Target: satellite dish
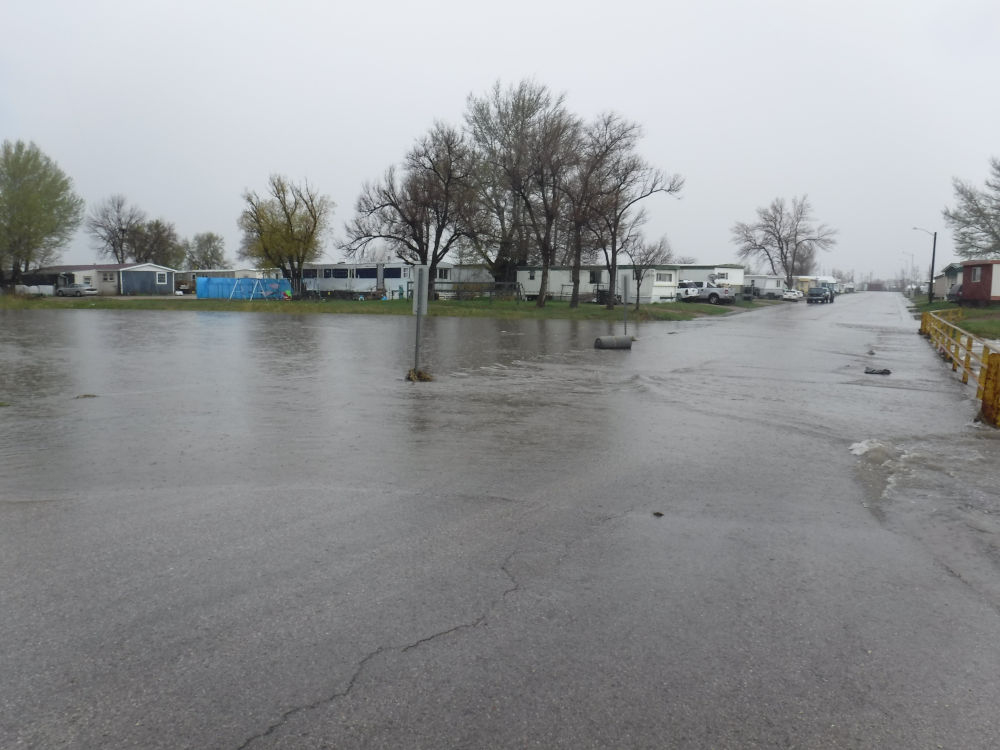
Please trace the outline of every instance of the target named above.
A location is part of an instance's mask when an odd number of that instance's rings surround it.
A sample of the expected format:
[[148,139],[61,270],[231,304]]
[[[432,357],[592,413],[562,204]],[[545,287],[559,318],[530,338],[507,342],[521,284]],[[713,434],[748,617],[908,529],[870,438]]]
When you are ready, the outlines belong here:
[[707,278],[710,282],[714,284],[718,276],[714,273],[710,273]]

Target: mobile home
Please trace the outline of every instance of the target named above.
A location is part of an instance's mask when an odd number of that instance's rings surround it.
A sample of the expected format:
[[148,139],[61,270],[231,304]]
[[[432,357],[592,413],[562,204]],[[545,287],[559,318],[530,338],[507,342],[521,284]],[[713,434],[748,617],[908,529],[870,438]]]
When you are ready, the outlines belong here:
[[979,259],[962,262],[961,300],[962,304],[985,305],[1000,302],[1000,260]]

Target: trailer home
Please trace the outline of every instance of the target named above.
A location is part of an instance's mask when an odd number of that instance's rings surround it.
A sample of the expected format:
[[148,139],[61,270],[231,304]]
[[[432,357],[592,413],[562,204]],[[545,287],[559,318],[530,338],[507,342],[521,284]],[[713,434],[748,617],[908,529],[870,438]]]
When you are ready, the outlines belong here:
[[961,300],[962,304],[983,305],[1000,302],[1000,260],[979,259],[962,262]]
[[744,280],[743,289],[744,293],[749,292],[754,298],[771,299],[781,299],[787,288],[785,276],[765,275],[752,274],[744,276]]

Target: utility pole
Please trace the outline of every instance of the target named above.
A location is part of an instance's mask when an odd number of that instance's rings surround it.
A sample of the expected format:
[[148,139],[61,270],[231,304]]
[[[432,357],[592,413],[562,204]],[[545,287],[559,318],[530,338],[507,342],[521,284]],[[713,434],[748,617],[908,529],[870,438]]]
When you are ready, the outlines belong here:
[[914,230],[925,232],[927,234],[932,235],[932,256],[930,268],[930,272],[928,290],[928,304],[932,303],[934,299],[933,285],[934,281],[934,272],[936,256],[936,241],[937,231],[932,232],[928,230],[918,227],[913,227]]

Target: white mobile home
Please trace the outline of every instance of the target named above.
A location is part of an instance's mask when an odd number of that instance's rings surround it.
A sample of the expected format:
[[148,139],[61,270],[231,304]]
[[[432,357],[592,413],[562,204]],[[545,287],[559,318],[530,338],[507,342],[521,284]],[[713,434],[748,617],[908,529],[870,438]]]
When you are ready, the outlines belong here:
[[412,275],[412,266],[400,262],[391,264],[383,263],[349,264],[345,263],[329,264],[306,264],[303,268],[302,288],[304,292],[364,294],[373,294],[379,289],[394,298],[405,297]]
[[[720,286],[741,287],[744,283],[744,266],[732,264],[712,265],[688,264],[667,264],[650,267],[643,276],[642,283],[638,291],[640,303],[672,302],[676,300],[677,286],[681,280],[712,281]],[[581,266],[579,292],[581,301],[593,301],[608,290],[610,275],[606,266]],[[547,297],[551,299],[570,299],[572,292],[572,267],[550,267]],[[540,292],[542,270],[541,266],[525,266],[517,269],[517,280],[525,297],[534,300]],[[636,292],[635,265],[625,264],[618,266],[615,293],[625,301],[635,302]]]
[[744,286],[745,269],[742,265],[734,264],[721,264],[717,265],[699,264],[677,264],[676,267],[681,276],[681,280],[712,282],[719,286],[736,287]]
[[785,277],[773,275],[761,275],[753,274],[751,275],[745,275],[743,285],[745,294],[748,289],[753,289],[752,293],[754,297],[769,299],[781,299],[783,294],[787,287]]
[[[414,266],[405,262],[383,263],[363,263],[355,264],[342,262],[333,264],[306,264],[303,268],[303,291],[335,296],[346,295],[364,296],[374,294],[383,295],[390,299],[406,298],[411,294],[414,277]],[[438,293],[443,297],[453,294],[456,284],[493,284],[493,278],[483,266],[458,266],[444,262],[437,264],[434,284]]]
[[624,302],[635,304],[637,293],[639,304],[645,304],[676,301],[677,287],[680,277],[677,265],[658,265],[643,269],[641,284],[636,282],[636,267],[631,265],[618,267],[618,283],[616,289],[616,294],[620,295]]
[[[579,294],[581,301],[593,301],[601,290],[608,290],[610,275],[604,266],[582,266],[580,270]],[[572,267],[559,266],[549,268],[546,299],[570,300],[572,293]],[[518,267],[516,274],[517,280],[524,297],[529,300],[537,299],[541,290],[541,282],[543,270],[541,266]]]

